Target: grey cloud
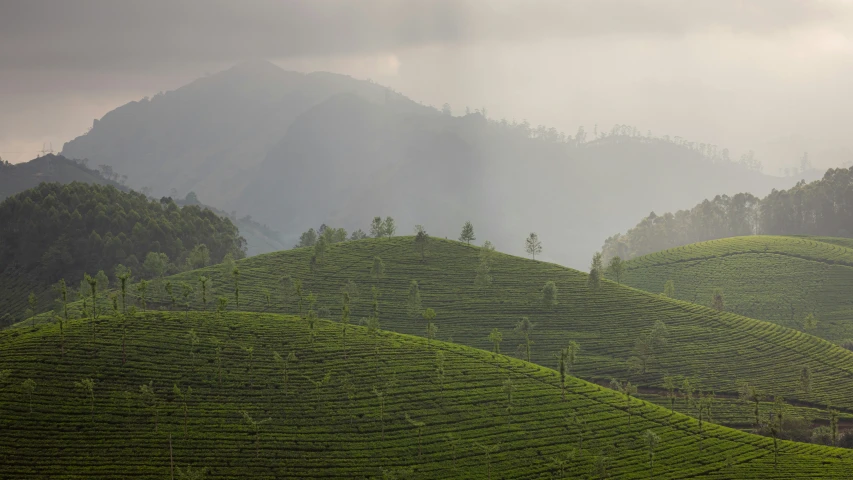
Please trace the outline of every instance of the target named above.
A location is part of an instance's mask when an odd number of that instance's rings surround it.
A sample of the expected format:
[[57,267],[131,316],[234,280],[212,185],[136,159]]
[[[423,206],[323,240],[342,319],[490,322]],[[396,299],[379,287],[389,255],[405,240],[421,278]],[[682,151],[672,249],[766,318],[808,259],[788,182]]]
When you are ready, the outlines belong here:
[[38,70],[63,69],[133,70],[208,62],[228,62],[249,57],[286,57],[387,51],[419,45],[472,43],[483,41],[513,41],[551,37],[591,37],[605,35],[679,35],[716,26],[738,32],[763,34],[836,19],[846,13],[840,4],[831,2],[710,0],[706,1],[659,0],[646,1],[622,0],[545,1],[427,0],[398,1],[390,0],[280,0],[149,0],[145,1],[101,0],[0,0],[0,64],[2,69]]

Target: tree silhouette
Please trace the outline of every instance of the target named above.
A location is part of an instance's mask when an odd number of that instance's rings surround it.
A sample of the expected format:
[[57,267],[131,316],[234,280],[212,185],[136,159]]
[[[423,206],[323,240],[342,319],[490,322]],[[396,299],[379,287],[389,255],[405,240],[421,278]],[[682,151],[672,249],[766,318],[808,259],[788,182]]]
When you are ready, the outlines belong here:
[[502,391],[507,395],[507,404],[506,408],[508,421],[511,425],[511,418],[513,402],[513,393],[516,389],[514,384],[511,379],[512,378],[507,378],[503,383]]
[[188,319],[188,313],[191,305],[190,298],[193,292],[193,289],[191,285],[185,282],[181,282],[181,294],[183,298],[185,307],[185,319]]
[[177,383],[173,383],[173,392],[176,398],[180,400],[181,404],[181,408],[183,413],[184,419],[184,438],[187,438],[188,434],[188,402],[192,395],[192,389],[189,385],[183,391],[178,387]]
[[149,282],[145,280],[141,280],[136,286],[138,295],[138,300],[142,310],[145,311],[147,306],[147,294],[148,290]]
[[371,269],[371,275],[376,280],[380,279],[384,275],[385,269],[384,263],[380,257],[376,256],[373,260],[373,263]]
[[200,342],[200,340],[195,330],[191,328],[187,333],[187,337],[190,347],[190,353],[191,363],[195,369],[196,362],[195,359],[197,347]]
[[375,238],[379,238],[384,236],[384,226],[381,217],[374,217],[370,227],[370,235]]
[[425,261],[425,254],[429,240],[429,236],[423,226],[417,224],[416,229],[416,234],[414,238],[414,243],[416,248],[420,253],[422,258],[421,260],[423,264]]
[[593,257],[591,264],[590,271],[587,281],[587,285],[590,290],[595,291],[599,290],[601,281],[603,274],[602,256],[600,252],[596,252]]
[[140,385],[140,395],[144,405],[147,405],[151,411],[155,424],[155,432],[158,431],[158,424],[159,414],[158,410],[159,400],[153,386],[153,381],[151,381],[147,384]]
[[525,250],[527,254],[531,255],[534,260],[537,254],[541,254],[542,250],[542,245],[539,239],[537,234],[532,232],[527,238],[525,244]]
[[178,475],[178,480],[203,480],[207,477],[208,469],[204,468],[193,470],[189,464],[183,471],[180,467],[176,467],[175,469]]
[[676,388],[675,381],[676,383],[676,378],[672,376],[663,376],[663,387],[667,392],[667,396],[670,400],[670,406],[671,414],[675,413],[674,412],[674,404],[676,396]]
[[484,454],[486,458],[487,468],[487,479],[491,480],[491,455],[499,450],[501,444],[490,445],[488,446],[478,442],[475,442],[475,446],[477,446]]
[[625,408],[628,420],[628,425],[630,428],[632,415],[631,408],[631,397],[637,393],[637,387],[629,382],[631,381],[621,382],[613,378],[610,383],[610,388],[617,391],[625,396],[626,402]]
[[722,290],[718,288],[715,288],[712,297],[711,308],[719,312],[724,311],[724,300]]
[[470,245],[470,242],[476,240],[472,223],[470,221],[466,221],[462,229],[459,239],[460,241],[465,242]]
[[419,286],[417,280],[412,280],[409,285],[407,301],[407,311],[410,318],[414,319],[421,315],[423,310],[422,305]]
[[675,298],[675,286],[673,280],[672,281],[671,279],[666,282],[664,286],[663,295],[669,298]]
[[256,457],[259,457],[260,447],[260,426],[263,424],[271,421],[271,417],[266,419],[258,421],[254,420],[252,416],[245,410],[241,410],[242,415],[245,423],[250,429],[253,432],[254,436],[256,451]]
[[529,319],[528,317],[522,317],[516,325],[515,330],[523,335],[524,339],[524,344],[519,346],[524,348],[526,353],[526,358],[529,363],[531,360],[531,346],[533,342],[529,339],[532,332],[534,325]]
[[811,380],[812,376],[810,367],[804,366],[801,371],[800,376],[800,387],[803,392],[807,394],[811,392]]
[[342,348],[346,351],[346,339],[347,329],[349,325],[350,319],[350,296],[348,292],[344,291],[342,295],[341,320]]
[[547,309],[553,309],[558,303],[557,299],[558,295],[558,290],[554,281],[549,281],[545,283],[542,292],[542,298],[543,306]]
[[234,285],[235,307],[239,310],[240,301],[240,292],[239,283],[240,275],[239,268],[235,266],[232,271],[232,274]]
[[214,347],[215,357],[215,361],[217,369],[217,382],[220,387],[222,383],[222,356],[224,345],[222,341],[215,337],[211,337],[210,340],[211,343]]
[[500,344],[503,340],[501,332],[497,328],[493,328],[488,338],[493,344],[493,352],[499,354],[500,352]]
[[435,338],[438,328],[433,321],[436,316],[435,312],[432,308],[428,308],[423,311],[423,317],[426,322],[426,330],[428,342],[428,346],[431,347],[431,340]]
[[609,261],[608,266],[608,270],[616,279],[617,283],[621,284],[621,280],[625,269],[625,263],[619,256],[615,256]]
[[396,227],[395,222],[393,218],[389,216],[387,216],[384,221],[382,225],[382,229],[383,235],[389,238],[394,236],[396,231]]
[[649,466],[652,479],[653,478],[654,466],[654,459],[655,449],[660,442],[660,438],[657,434],[650,430],[645,430],[643,434],[643,440],[648,448],[649,460]]

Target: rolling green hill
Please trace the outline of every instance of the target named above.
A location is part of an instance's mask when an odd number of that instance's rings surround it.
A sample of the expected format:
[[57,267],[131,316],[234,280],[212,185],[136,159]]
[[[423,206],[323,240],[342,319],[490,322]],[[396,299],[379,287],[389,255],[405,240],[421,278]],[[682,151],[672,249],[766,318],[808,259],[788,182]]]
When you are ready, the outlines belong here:
[[[426,322],[418,315],[410,315],[406,304],[411,280],[418,281],[423,308],[432,308],[436,311],[437,338],[483,349],[493,349],[489,336],[494,328],[502,333],[501,351],[524,358],[523,336],[513,329],[524,315],[533,322],[531,360],[541,365],[556,366],[555,354],[573,340],[580,344],[581,352],[573,371],[579,377],[606,385],[613,378],[629,381],[660,396],[664,375],[688,376],[696,387],[705,392],[714,391],[720,397],[736,397],[742,381],[757,386],[764,395],[782,395],[794,404],[853,408],[853,388],[848,381],[853,373],[853,353],[822,339],[773,324],[670,299],[604,281],[599,292],[587,288],[587,275],[561,266],[495,253],[491,268],[493,283],[486,289],[473,285],[481,249],[457,242],[431,239],[423,263],[409,236],[388,239],[372,239],[332,244],[311,273],[312,248],[304,248],[253,257],[237,262],[240,273],[240,310],[298,313],[298,299],[290,293],[285,301],[282,277],[301,280],[303,287],[303,314],[308,308],[308,294],[316,294],[316,309],[324,317],[339,317],[342,286],[353,280],[358,290],[352,302],[353,319],[363,319],[371,315],[371,287],[378,287],[381,327],[395,332],[426,336]],[[167,278],[176,293],[176,308],[182,308],[181,282],[194,287],[189,308],[201,309],[199,276],[210,278],[207,288],[208,309],[213,309],[216,297],[225,296],[234,309],[233,275],[220,265]],[[630,370],[627,362],[634,354],[637,341],[650,330],[657,319],[666,323],[667,345],[651,356],[646,374]],[[558,305],[548,309],[541,303],[541,291],[546,281],[556,282]],[[148,299],[155,298],[163,309],[170,304],[161,287],[149,287]],[[386,267],[381,279],[370,274],[374,258],[379,256]],[[808,367],[812,377],[809,392],[802,391],[800,379],[803,367]],[[738,423],[748,423],[747,414]],[[658,401],[669,403],[662,395]],[[745,413],[752,408],[743,404]]]
[[675,287],[675,298],[708,305],[716,288],[722,288],[725,310],[795,328],[802,328],[803,319],[810,313],[818,319],[817,327],[809,332],[837,343],[853,337],[853,241],[841,238],[815,237],[751,236],[729,238],[693,244],[643,256],[627,262],[624,284],[652,292],[662,292],[666,281],[672,280]]
[[[207,469],[207,478],[745,478],[844,478],[853,459],[851,451],[783,441],[779,442],[777,467],[773,440],[699,421],[570,377],[563,401],[558,372],[511,358],[453,344],[350,326],[344,343],[340,324],[320,320],[312,331],[305,320],[281,315],[250,313],[148,312],[121,319],[71,320],[60,329],[58,323],[0,331],[0,428],[0,478],[169,478],[172,462],[178,478],[202,478],[184,475]],[[652,466],[645,437],[648,430],[657,436]],[[274,355],[295,355],[286,368]]]

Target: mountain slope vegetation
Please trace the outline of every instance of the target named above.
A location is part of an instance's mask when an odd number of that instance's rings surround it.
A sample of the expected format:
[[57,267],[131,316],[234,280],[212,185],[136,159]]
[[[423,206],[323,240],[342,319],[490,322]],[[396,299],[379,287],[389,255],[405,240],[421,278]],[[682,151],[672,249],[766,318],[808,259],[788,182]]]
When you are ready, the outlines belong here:
[[[69,184],[47,183],[5,199],[0,205],[0,309],[4,317],[20,318],[27,307],[27,295],[32,292],[36,294],[36,312],[52,308],[48,298],[54,297],[49,286],[62,279],[75,282],[82,280],[86,272],[93,276],[101,270],[110,279],[118,265],[128,267],[140,276],[155,277],[186,267],[188,259],[198,267],[222,260],[228,254],[240,259],[244,254],[244,241],[230,220],[219,217],[209,210],[197,206],[179,207],[167,198],[158,203],[137,192],[124,192],[114,187],[75,182]],[[157,271],[148,271],[153,264],[145,264],[150,253],[157,254]],[[100,281],[102,291],[108,287],[105,281]]]
[[740,193],[733,196],[718,195],[711,200],[706,200],[691,209],[658,215],[653,212],[625,234],[618,234],[606,239],[603,249],[604,261],[615,256],[628,259],[678,246],[714,239],[755,234],[774,235],[806,235],[836,237],[852,237],[853,233],[850,226],[853,221],[853,168],[828,169],[822,178],[809,183],[800,180],[795,186],[785,190],[774,190],[762,199],[748,193]]
[[[784,327],[629,288],[604,280],[596,291],[588,287],[588,275],[561,266],[493,253],[490,262],[491,285],[482,288],[474,284],[483,249],[457,242],[431,238],[423,255],[414,245],[412,236],[344,242],[328,246],[319,261],[311,262],[317,250],[307,247],[237,261],[239,300],[234,295],[235,276],[231,267],[213,266],[167,278],[175,289],[184,282],[196,291],[186,299],[178,295],[173,304],[165,293],[149,293],[148,301],[170,308],[204,308],[200,278],[204,275],[207,307],[212,309],[222,296],[231,308],[299,313],[300,303],[303,317],[311,307],[323,318],[337,318],[341,309],[343,287],[350,293],[352,318],[363,322],[373,315],[373,286],[377,288],[379,317],[382,328],[402,333],[427,336],[427,322],[420,313],[428,307],[435,311],[436,338],[490,350],[496,346],[490,335],[495,328],[501,333],[500,351],[527,359],[527,339],[530,343],[530,360],[543,366],[556,365],[555,355],[574,340],[582,347],[571,373],[587,380],[607,384],[613,377],[659,395],[660,403],[670,403],[663,390],[665,376],[688,378],[697,390],[735,398],[745,382],[756,387],[766,399],[781,394],[791,402],[817,406],[853,407],[847,380],[853,373],[853,353],[821,339]],[[650,352],[638,350],[658,319],[665,324],[666,345]],[[543,304],[543,286],[551,280],[556,288],[556,305]],[[808,367],[812,379],[807,392],[802,388],[802,368]],[[524,316],[533,324],[526,335],[516,327]],[[418,305],[411,306],[412,280],[417,282]],[[634,362],[640,354],[646,362],[645,372]],[[301,283],[301,296],[292,288],[295,279]],[[378,263],[384,266],[382,275],[375,274]]]
[[[641,134],[637,129],[618,124],[611,131],[565,135],[552,128],[488,118],[484,110],[456,116],[417,103],[385,87],[339,75],[288,73],[269,63],[253,62],[196,81],[177,90],[117,108],[95,123],[90,132],[65,144],[63,154],[107,164],[128,174],[131,185],[152,187],[157,195],[167,195],[173,187],[183,194],[193,191],[215,208],[249,214],[283,234],[284,244],[296,244],[298,234],[322,222],[353,230],[375,215],[392,215],[408,230],[417,223],[430,225],[435,235],[450,236],[465,220],[493,218],[494,211],[501,211],[501,222],[480,225],[480,232],[510,252],[520,253],[519,232],[537,231],[549,244],[545,258],[580,267],[606,236],[625,229],[650,210],[669,211],[721,192],[750,191],[760,195],[794,181],[767,176],[731,161],[726,150],[709,145]],[[647,182],[634,181],[650,171],[658,172]],[[607,179],[606,185],[589,179]]]
[[10,196],[34,187],[44,182],[57,182],[62,184],[76,182],[118,186],[113,179],[106,178],[98,171],[89,168],[80,161],[71,160],[60,155],[49,154],[23,163],[11,164],[0,162],[0,201]]
[[558,373],[526,362],[462,346],[351,326],[344,338],[341,324],[320,320],[312,326],[303,319],[272,314],[144,311],[90,320],[71,320],[61,331],[57,323],[0,332],[0,412],[4,434],[0,439],[0,475],[11,478],[57,476],[65,478],[191,478],[203,471],[207,478],[663,478],[792,479],[838,478],[848,470],[853,454],[848,450],[781,441],[775,449],[773,440],[705,423],[570,377],[563,391]]
[[[623,282],[628,285],[655,293],[663,292],[667,281],[674,282],[674,298],[709,305],[716,289],[722,290],[725,310],[799,329],[805,328],[812,334],[837,342],[853,338],[853,300],[850,296],[853,282],[853,240],[820,237],[749,236],[720,239],[683,246],[639,257],[627,262]],[[817,320],[816,326],[806,325],[806,318],[810,315]]]

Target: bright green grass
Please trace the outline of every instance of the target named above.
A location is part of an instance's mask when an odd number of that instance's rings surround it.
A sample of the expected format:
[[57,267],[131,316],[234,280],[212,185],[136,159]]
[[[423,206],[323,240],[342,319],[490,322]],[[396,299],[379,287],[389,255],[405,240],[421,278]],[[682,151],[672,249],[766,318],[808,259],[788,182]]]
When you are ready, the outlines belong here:
[[[656,478],[785,479],[847,478],[853,459],[853,451],[781,441],[778,468],[774,468],[772,439],[705,423],[701,437],[697,420],[636,399],[627,404],[624,396],[570,377],[566,401],[561,400],[558,373],[526,362],[462,346],[384,332],[374,338],[362,326],[349,329],[347,348],[342,345],[340,325],[321,321],[315,342],[311,344],[305,320],[270,314],[228,313],[223,320],[210,313],[148,313],[133,316],[127,323],[127,363],[123,365],[121,321],[105,318],[96,321],[94,341],[88,320],[77,320],[66,326],[65,355],[60,357],[58,324],[0,332],[0,369],[10,369],[11,376],[0,392],[0,478],[169,478],[171,436],[173,462],[179,467],[210,468],[207,478],[489,478],[523,478],[558,478],[554,457],[574,450],[577,455],[566,464],[565,478],[601,478],[593,472],[597,456],[607,456],[609,478]],[[285,392],[281,372],[272,359],[273,352],[297,354]],[[660,437],[652,472],[640,434],[650,429]],[[142,403],[138,388],[151,380],[158,398],[156,429],[153,409]],[[86,394],[73,385],[85,377],[95,380],[93,411]],[[193,387],[185,418],[180,399],[172,393],[172,386]],[[213,337],[223,341],[221,386],[218,379]],[[243,420],[241,410],[262,421],[257,438]],[[514,386],[512,409],[508,413],[503,384],[509,378]],[[29,377],[37,383],[31,404],[20,384]],[[436,373],[438,351],[444,352],[444,386]],[[331,372],[330,382],[318,390],[310,382]],[[565,421],[575,415],[585,423],[583,430]],[[193,347],[187,334],[192,328],[201,340]],[[372,389],[384,392],[384,409],[380,415],[380,401]],[[489,462],[481,447],[496,448]],[[405,419],[424,422],[420,431]],[[245,347],[253,347],[251,363]]]
[[[299,249],[254,257],[238,262],[241,274],[241,310],[297,311],[295,300],[283,305],[279,285],[283,274],[303,280],[305,294],[313,292],[318,295],[318,307],[329,307],[336,318],[339,311],[341,285],[352,279],[360,286],[360,295],[353,305],[354,319],[369,316],[371,286],[376,285],[381,294],[380,319],[384,329],[410,334],[425,336],[425,321],[406,314],[406,300],[410,279],[420,282],[423,306],[437,311],[438,338],[482,349],[492,349],[488,336],[493,327],[503,332],[502,352],[520,356],[516,349],[523,337],[512,329],[522,315],[534,321],[532,362],[551,367],[556,366],[554,355],[571,340],[579,341],[582,351],[573,373],[586,380],[607,382],[614,377],[647,387],[661,387],[663,374],[688,376],[705,391],[714,391],[721,395],[735,395],[742,380],[758,386],[766,395],[780,394],[793,401],[853,408],[853,354],[824,340],[769,323],[730,314],[720,314],[701,306],[669,299],[605,281],[598,293],[588,290],[586,274],[552,264],[497,254],[492,269],[494,284],[484,291],[473,287],[479,248],[451,241],[432,239],[425,264],[413,247],[411,237],[357,241],[332,245],[315,274],[308,271],[312,249]],[[669,331],[669,345],[645,375],[630,373],[626,363],[638,336],[657,320],[665,322]],[[186,280],[196,286],[200,273],[212,277],[216,293],[210,296],[226,295],[234,305],[231,275],[218,266],[170,277],[174,285]],[[552,310],[542,307],[538,291],[549,280],[557,282],[560,303]],[[800,392],[799,376],[802,366],[810,366],[813,377],[811,393]],[[381,256],[386,266],[385,276],[377,281],[369,276],[373,256]],[[271,291],[272,305],[267,308],[264,291]],[[201,308],[196,297],[192,308]]]
[[798,329],[802,320],[809,313],[815,314],[820,322],[812,334],[837,342],[853,337],[853,247],[853,240],[818,237],[794,237],[755,236],[722,239],[683,246],[637,258],[628,263],[624,283],[650,292],[661,293],[667,280],[674,280],[677,298],[708,305],[715,288],[722,288],[727,311],[765,320]]

